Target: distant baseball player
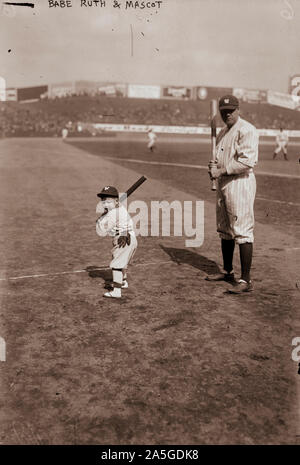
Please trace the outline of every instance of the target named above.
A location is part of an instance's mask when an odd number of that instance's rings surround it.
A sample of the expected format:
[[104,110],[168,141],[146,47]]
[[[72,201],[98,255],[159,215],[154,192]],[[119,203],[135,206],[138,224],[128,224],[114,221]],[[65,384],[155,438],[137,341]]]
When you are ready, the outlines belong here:
[[121,298],[121,288],[128,288],[127,275],[127,268],[130,261],[134,254],[137,247],[137,242],[135,233],[133,227],[133,222],[125,207],[119,204],[119,195],[117,189],[111,186],[105,186],[97,196],[102,200],[97,204],[96,212],[101,215],[96,222],[96,231],[99,236],[111,235],[113,238],[112,261],[110,262],[110,266],[113,276],[113,290],[105,293],[104,296],[110,298]]
[[149,139],[147,147],[152,153],[156,147],[156,142],[157,136],[153,131],[151,128],[148,132],[148,139]]
[[68,130],[66,127],[62,129],[62,139],[65,140],[67,138],[68,134]]
[[[254,202],[256,191],[256,181],[253,169],[258,159],[258,132],[254,126],[239,116],[239,100],[232,95],[226,95],[219,100],[219,110],[225,126],[218,135],[216,142],[216,162],[209,162],[209,173],[212,179],[217,179],[217,204],[216,209],[217,227],[221,240],[224,272],[207,276],[206,280],[213,281],[224,280],[236,284],[228,291],[237,294],[253,290],[250,274],[253,250],[254,210]],[[235,242],[239,245],[241,269],[241,279],[235,281],[232,264]]]
[[278,153],[282,150],[284,157],[285,160],[288,160],[287,155],[287,148],[289,137],[288,139],[288,134],[285,132],[284,132],[282,128],[280,128],[280,132],[276,135],[276,144],[277,144],[274,151],[273,160],[275,159]]

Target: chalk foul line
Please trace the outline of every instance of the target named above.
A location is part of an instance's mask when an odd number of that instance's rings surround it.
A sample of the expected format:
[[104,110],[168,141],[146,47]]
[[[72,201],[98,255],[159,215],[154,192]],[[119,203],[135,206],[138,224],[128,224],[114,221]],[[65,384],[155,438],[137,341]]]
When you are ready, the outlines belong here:
[[[111,268],[108,266],[99,266],[101,267],[96,267],[88,270],[88,269],[75,270],[55,272],[44,273],[28,275],[25,275],[13,277],[0,278],[0,281],[9,281],[25,279],[45,277],[59,276],[69,274],[87,273],[91,273],[97,271],[105,270],[109,270]],[[173,262],[169,260],[167,261],[154,262],[142,263],[132,264],[131,267],[147,266],[167,264],[172,264]]]

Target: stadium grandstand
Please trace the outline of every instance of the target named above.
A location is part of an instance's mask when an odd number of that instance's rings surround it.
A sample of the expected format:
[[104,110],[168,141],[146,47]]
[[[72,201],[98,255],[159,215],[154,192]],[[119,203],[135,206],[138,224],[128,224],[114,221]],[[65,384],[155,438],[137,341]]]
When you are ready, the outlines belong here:
[[[15,95],[14,99],[0,102],[0,125],[1,137],[47,136],[54,137],[60,136],[63,127],[68,127],[69,135],[95,135],[94,131],[80,128],[80,122],[85,129],[87,124],[91,125],[101,123],[131,125],[147,125],[200,127],[209,125],[209,106],[211,98],[218,98],[225,93],[234,93],[241,99],[241,115],[260,129],[279,129],[281,126],[288,130],[300,130],[300,112],[297,105],[292,110],[292,105],[295,100],[294,96],[286,94],[283,105],[283,94],[276,100],[273,93],[269,99],[267,91],[252,91],[250,97],[241,89],[214,88],[202,87],[193,88],[177,87],[137,86],[138,90],[134,93],[134,86],[116,85],[110,84],[99,86],[84,86],[81,81],[80,86],[73,85],[55,86],[41,86],[34,88],[17,89],[14,93],[10,88],[8,95]],[[218,124],[222,125],[220,118]]]

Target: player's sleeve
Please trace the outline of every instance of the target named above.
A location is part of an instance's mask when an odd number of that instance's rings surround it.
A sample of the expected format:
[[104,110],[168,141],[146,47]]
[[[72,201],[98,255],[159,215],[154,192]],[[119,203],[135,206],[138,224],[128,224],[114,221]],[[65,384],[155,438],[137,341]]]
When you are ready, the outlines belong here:
[[234,157],[230,160],[226,169],[228,174],[237,174],[245,172],[252,168],[256,165],[258,156],[258,134],[255,128],[242,128],[239,133],[235,148],[236,149]]

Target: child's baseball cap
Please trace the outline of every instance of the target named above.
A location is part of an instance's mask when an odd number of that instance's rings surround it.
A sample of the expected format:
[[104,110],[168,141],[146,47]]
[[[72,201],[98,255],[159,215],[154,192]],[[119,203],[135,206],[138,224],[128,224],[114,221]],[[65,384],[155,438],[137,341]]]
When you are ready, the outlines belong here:
[[97,194],[97,196],[101,198],[110,197],[114,197],[119,198],[119,194],[117,189],[115,187],[111,186],[105,186],[100,193]]

